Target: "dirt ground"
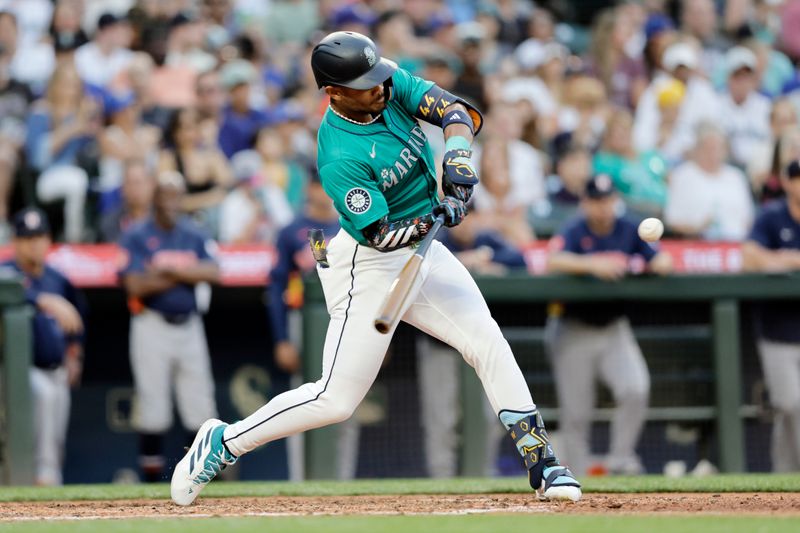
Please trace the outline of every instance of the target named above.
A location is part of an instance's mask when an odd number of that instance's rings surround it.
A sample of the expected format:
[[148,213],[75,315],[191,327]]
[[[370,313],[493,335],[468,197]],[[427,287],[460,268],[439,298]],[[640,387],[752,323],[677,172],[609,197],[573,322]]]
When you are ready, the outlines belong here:
[[185,508],[178,507],[165,500],[142,500],[0,503],[0,521],[18,521],[48,519],[78,519],[167,517],[332,515],[461,514],[494,512],[505,513],[647,514],[674,513],[800,515],[800,493],[668,493],[664,494],[588,494],[578,503],[537,501],[531,494],[441,495],[295,497],[201,498],[192,506]]

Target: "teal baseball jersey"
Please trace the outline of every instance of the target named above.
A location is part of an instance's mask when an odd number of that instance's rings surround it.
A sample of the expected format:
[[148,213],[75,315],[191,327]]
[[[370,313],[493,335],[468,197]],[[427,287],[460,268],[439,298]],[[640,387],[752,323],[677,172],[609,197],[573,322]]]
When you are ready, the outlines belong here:
[[323,118],[318,134],[318,168],[323,188],[332,199],[339,214],[342,228],[361,244],[368,244],[361,230],[388,215],[388,220],[398,220],[426,215],[438,202],[436,175],[433,156],[426,137],[414,115],[424,94],[432,87],[433,83],[414,76],[399,68],[392,76],[392,95],[378,120],[370,124],[356,124],[339,117],[329,108]]

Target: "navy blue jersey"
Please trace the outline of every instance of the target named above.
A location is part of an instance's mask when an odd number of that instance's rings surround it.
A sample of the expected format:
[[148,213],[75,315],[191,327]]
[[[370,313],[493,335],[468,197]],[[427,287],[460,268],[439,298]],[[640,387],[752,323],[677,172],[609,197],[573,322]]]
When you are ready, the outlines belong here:
[[268,311],[274,342],[280,342],[288,339],[287,320],[288,307],[285,298],[290,276],[293,272],[306,273],[314,269],[316,264],[309,246],[307,233],[310,228],[318,228],[323,230],[327,240],[336,234],[340,227],[337,219],[327,222],[314,220],[304,215],[298,217],[290,224],[282,229],[278,235],[277,244],[278,260],[270,274],[270,285],[267,292]]
[[475,235],[475,239],[471,246],[467,247],[453,239],[450,231],[440,233],[440,240],[444,246],[454,254],[465,251],[486,247],[490,248],[493,252],[492,261],[496,263],[501,264],[511,269],[522,269],[527,268],[523,254],[516,248],[497,234],[491,231],[480,231]]
[[56,294],[63,297],[75,306],[86,325],[86,313],[87,309],[84,298],[62,274],[49,266],[45,266],[42,275],[36,279],[22,271],[13,259],[2,264],[6,268],[11,268],[22,276],[26,294],[26,299],[36,310],[32,324],[34,363],[37,367],[48,368],[54,368],[61,365],[65,356],[67,347],[71,342],[82,342],[82,335],[67,335],[54,319],[36,308],[36,301],[40,293]]
[[[161,267],[178,268],[192,266],[201,261],[214,260],[211,254],[215,245],[200,229],[187,219],[182,219],[172,230],[166,230],[157,226],[153,219],[149,218],[129,228],[122,236],[120,244],[128,254],[127,264],[120,273],[123,275],[131,273],[143,273],[150,267]],[[142,304],[148,308],[169,315],[183,315],[196,311],[194,286],[189,284],[179,284],[169,290],[143,298]]]
[[[786,199],[774,201],[764,206],[756,218],[749,239],[770,250],[789,249],[800,249],[800,223],[791,216]],[[770,340],[781,342],[800,342],[800,310],[795,302],[774,301],[757,305],[755,309],[755,324],[758,335]]]
[[[638,225],[626,217],[618,218],[611,233],[604,236],[598,236],[591,231],[584,216],[579,217],[567,223],[563,230],[552,240],[551,247],[554,251],[563,251],[579,254],[604,254],[613,255],[622,254],[628,262],[629,270],[634,273],[641,273],[649,261],[656,255],[656,251],[638,236]],[[625,305],[621,302],[587,303],[586,304],[574,303],[565,304],[563,315],[570,318],[575,318],[593,325],[605,325],[625,315]]]

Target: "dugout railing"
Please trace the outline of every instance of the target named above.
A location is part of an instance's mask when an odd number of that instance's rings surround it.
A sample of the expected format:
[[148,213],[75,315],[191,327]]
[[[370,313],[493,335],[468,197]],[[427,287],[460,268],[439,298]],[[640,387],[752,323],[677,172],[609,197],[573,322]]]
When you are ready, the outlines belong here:
[[10,272],[0,271],[0,485],[31,485],[34,481],[34,467],[33,412],[30,387],[29,370],[32,359],[31,325],[32,309],[26,302],[23,288],[18,277]]
[[[666,325],[635,329],[638,337],[659,338],[677,334],[685,338],[706,339],[710,344],[713,397],[707,405],[662,406],[649,409],[648,420],[712,420],[716,429],[717,457],[720,470],[724,472],[745,471],[744,419],[753,415],[754,407],[744,404],[742,390],[742,358],[740,310],[744,302],[800,299],[800,274],[771,275],[751,274],[727,275],[677,275],[663,278],[650,276],[631,277],[613,284],[589,278],[556,276],[531,276],[523,274],[500,277],[476,277],[477,281],[490,307],[508,304],[528,304],[541,307],[552,301],[598,302],[620,300],[632,302],[679,303],[708,306],[708,324],[685,326]],[[306,380],[318,379],[328,317],[320,284],[312,276],[306,285],[304,315],[304,349]],[[330,427],[309,432],[306,442],[306,473],[308,478],[334,478],[335,465],[330,461],[332,447],[337,440]],[[484,440],[478,437],[486,431],[484,417],[470,416],[463,418],[462,474],[479,475],[485,455],[482,448]],[[462,365],[463,413],[480,412],[483,392],[480,383],[470,367]],[[505,327],[504,331],[512,342],[541,342],[541,330],[533,327]],[[550,420],[557,418],[557,410],[543,409]],[[601,410],[599,416],[609,415]]]

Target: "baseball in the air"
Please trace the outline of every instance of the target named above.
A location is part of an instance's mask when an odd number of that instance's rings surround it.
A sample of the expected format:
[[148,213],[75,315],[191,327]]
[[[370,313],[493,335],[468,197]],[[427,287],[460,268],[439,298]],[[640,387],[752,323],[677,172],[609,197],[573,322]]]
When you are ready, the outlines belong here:
[[638,234],[645,242],[653,242],[657,241],[662,237],[664,230],[664,224],[657,218],[647,218],[642,221],[638,227]]

